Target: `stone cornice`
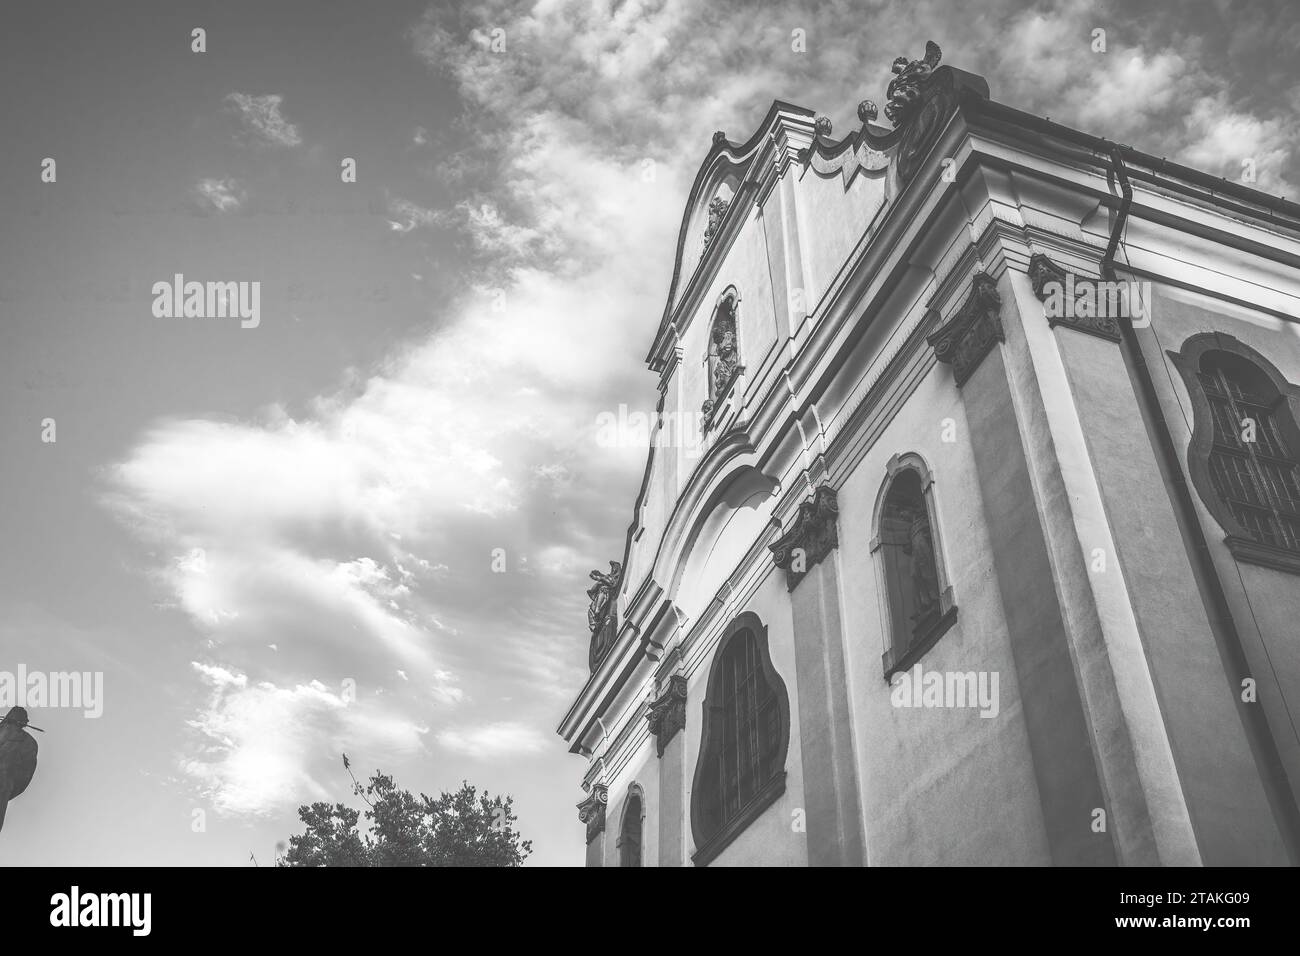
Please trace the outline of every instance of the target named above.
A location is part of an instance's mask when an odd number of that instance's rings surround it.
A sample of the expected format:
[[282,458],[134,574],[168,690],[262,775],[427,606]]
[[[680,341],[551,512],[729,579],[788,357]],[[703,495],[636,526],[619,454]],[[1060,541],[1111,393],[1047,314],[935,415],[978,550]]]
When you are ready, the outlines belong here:
[[658,388],[661,393],[665,393],[673,376],[684,358],[684,349],[677,336],[675,328],[670,330],[673,344],[665,353],[666,359],[659,375]]
[[971,291],[966,301],[954,317],[946,324],[927,337],[927,342],[932,346],[939,361],[952,366],[956,386],[961,387],[996,344],[1005,341],[1000,315],[1001,298],[997,290],[995,280],[985,272],[979,272],[973,277]]
[[657,756],[662,757],[666,747],[676,733],[684,729],[686,723],[687,679],[678,673],[668,677],[668,685],[663,694],[650,703],[646,715],[650,732],[656,739]]
[[770,547],[776,567],[786,571],[788,589],[793,591],[809,570],[838,546],[837,518],[838,508],[836,490],[828,485],[821,485],[813,492],[812,496],[800,504],[794,526]]

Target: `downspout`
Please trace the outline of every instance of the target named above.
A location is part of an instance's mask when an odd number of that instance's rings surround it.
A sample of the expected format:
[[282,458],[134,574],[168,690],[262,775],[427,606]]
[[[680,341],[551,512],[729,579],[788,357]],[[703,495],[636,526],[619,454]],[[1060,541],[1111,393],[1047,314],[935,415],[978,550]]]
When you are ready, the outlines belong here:
[[[1174,503],[1180,515],[1183,532],[1191,539],[1193,564],[1207,593],[1210,623],[1238,676],[1245,676],[1250,670],[1240,636],[1216,566],[1154,384],[1154,380],[1129,315],[1120,314],[1119,325],[1124,346],[1131,359],[1139,392],[1173,491]],[[1278,822],[1292,866],[1300,860],[1300,811],[1286,776],[1284,764],[1262,710],[1249,703],[1244,722],[1256,758],[1264,773],[1265,790],[1280,818]],[[1131,209],[1133,194],[1124,163],[1122,146],[1113,145],[1110,151],[1111,165],[1109,170],[1121,188],[1122,196],[1108,244],[1099,266],[1102,278],[1110,282],[1119,282],[1113,262]],[[1231,688],[1235,699],[1238,687]]]
[[[1118,144],[1111,148],[1112,173],[1119,183],[1122,191],[1122,198],[1105,253],[1100,264],[1102,276],[1108,281],[1117,281],[1114,268],[1114,258],[1130,211],[1133,195],[1123,160],[1122,149]],[[1131,332],[1131,323],[1120,323]],[[1143,362],[1143,369],[1147,368]]]

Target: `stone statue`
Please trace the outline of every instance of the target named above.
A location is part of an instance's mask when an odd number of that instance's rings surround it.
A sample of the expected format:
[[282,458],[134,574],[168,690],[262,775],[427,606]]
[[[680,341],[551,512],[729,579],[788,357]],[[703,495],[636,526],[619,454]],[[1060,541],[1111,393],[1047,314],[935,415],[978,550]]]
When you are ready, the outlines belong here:
[[706,230],[704,234],[704,248],[707,248],[717,231],[729,208],[729,201],[721,197],[714,197],[710,202],[708,208],[708,220]]
[[715,359],[712,371],[711,392],[715,400],[722,397],[722,392],[730,382],[738,364],[738,354],[734,313],[729,304],[726,304],[714,324],[711,337],[715,348]]
[[25,791],[33,777],[37,761],[38,746],[34,738],[24,731],[29,725],[27,710],[22,707],[13,707],[0,723],[0,829],[3,828],[8,802]]
[[911,557],[911,578],[915,608],[914,617],[918,622],[928,616],[938,605],[939,597],[937,569],[932,534],[927,513],[924,508],[910,509],[909,541],[906,551]]
[[940,47],[932,41],[927,41],[924,59],[911,61],[904,56],[897,57],[890,68],[895,77],[887,87],[888,102],[884,110],[886,117],[896,126],[901,125],[909,116],[912,106],[919,96],[921,86],[937,66],[941,57]]
[[607,616],[613,593],[617,589],[621,576],[621,563],[611,560],[609,574],[604,574],[597,570],[592,570],[589,576],[595,583],[586,592],[590,600],[587,618],[590,632],[595,633],[604,622]]

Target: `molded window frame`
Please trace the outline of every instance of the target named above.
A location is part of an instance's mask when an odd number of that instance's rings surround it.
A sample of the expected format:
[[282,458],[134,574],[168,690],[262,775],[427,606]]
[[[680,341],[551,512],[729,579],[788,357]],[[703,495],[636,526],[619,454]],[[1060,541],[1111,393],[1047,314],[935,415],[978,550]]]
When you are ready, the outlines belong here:
[[1287,447],[1288,461],[1300,461],[1300,387],[1294,384],[1260,352],[1228,334],[1221,332],[1204,332],[1190,336],[1179,351],[1168,350],[1167,354],[1179,371],[1193,407],[1192,433],[1187,450],[1187,471],[1203,505],[1225,533],[1224,542],[1232,556],[1237,560],[1300,575],[1300,552],[1266,542],[1251,534],[1238,520],[1227,501],[1221,497],[1210,473],[1210,458],[1214,444],[1213,418],[1209,399],[1199,378],[1204,360],[1217,351],[1249,363],[1267,380],[1278,397],[1273,406],[1282,413],[1276,421]]
[[[697,848],[691,859],[696,866],[707,866],[785,792],[791,727],[789,699],[785,684],[771,660],[767,627],[755,613],[747,611],[739,615],[729,624],[713,654],[702,710],[700,748],[692,781],[690,816],[692,835]],[[768,780],[757,783],[750,797],[711,832],[706,832],[703,801],[721,787],[718,766],[727,726],[723,688],[728,652],[748,634],[755,640],[756,666],[773,694],[778,714],[778,737],[772,763],[779,768]]]
[[[892,456],[886,466],[886,476],[878,493],[872,520],[873,537],[869,545],[876,571],[885,629],[882,668],[885,681],[889,682],[894,674],[909,669],[928,652],[955,623],[958,611],[949,574],[935,497],[933,476],[923,457],[914,451]],[[884,517],[886,502],[895,483],[904,472],[916,473],[927,514],[935,561],[939,601],[938,616],[920,630],[903,619],[898,594],[901,583],[894,580],[891,567],[885,557],[881,533],[881,522]]]
[[[647,815],[647,811],[643,787],[638,783],[632,783],[624,800],[616,845],[619,852],[619,867],[644,867],[644,823]],[[629,824],[635,821],[636,833],[635,841],[629,840]],[[632,844],[636,849],[636,862],[628,862]],[[636,816],[629,820],[634,806],[635,800]]]

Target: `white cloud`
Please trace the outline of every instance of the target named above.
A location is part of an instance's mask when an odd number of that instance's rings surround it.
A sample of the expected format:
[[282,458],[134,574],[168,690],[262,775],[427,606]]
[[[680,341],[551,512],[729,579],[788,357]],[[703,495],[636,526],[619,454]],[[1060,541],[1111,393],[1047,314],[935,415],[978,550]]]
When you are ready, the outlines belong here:
[[320,771],[326,768],[341,775],[336,763],[345,749],[359,750],[376,759],[419,750],[424,729],[401,717],[350,701],[317,679],[282,687],[268,681],[255,682],[224,667],[193,662],[192,667],[212,689],[207,705],[190,724],[202,741],[198,752],[182,761],[181,770],[199,786],[218,814],[259,815],[319,799],[337,799],[349,789],[344,779],[322,781]]
[[1202,97],[1192,106],[1186,122],[1190,141],[1182,157],[1186,164],[1239,181],[1245,171],[1243,164],[1248,160],[1255,176],[1254,185],[1267,192],[1295,196],[1297,187],[1284,174],[1300,144],[1300,130],[1294,124],[1275,119],[1268,120],[1231,108],[1224,93]]
[[405,234],[417,228],[444,225],[450,222],[450,217],[443,212],[423,207],[415,203],[401,199],[391,199],[388,206],[388,224],[391,230]]
[[447,730],[437,734],[438,742],[447,749],[480,759],[493,759],[537,752],[550,745],[549,738],[542,735],[537,728],[514,722],[498,722],[474,728]]
[[989,80],[993,98],[1032,112],[1044,112],[1060,122],[1240,182],[1243,160],[1254,160],[1257,187],[1275,193],[1295,192],[1285,174],[1300,146],[1300,128],[1278,118],[1265,117],[1230,102],[1223,79],[1202,65],[1195,42],[1182,51],[1164,45],[1175,39],[1154,24],[1147,36],[1130,31],[1110,29],[1105,52],[1093,51],[1090,32],[1098,26],[1096,8],[1083,0],[1061,0],[1050,7],[1021,12],[1008,21],[1005,38],[996,42],[1000,70]]
[[285,120],[280,109],[283,98],[280,94],[253,95],[232,91],[225,99],[238,114],[245,134],[254,141],[274,146],[293,147],[300,145],[302,140],[296,125]]
[[200,199],[220,212],[230,212],[239,209],[247,197],[244,190],[234,178],[203,178],[196,185],[195,190]]

